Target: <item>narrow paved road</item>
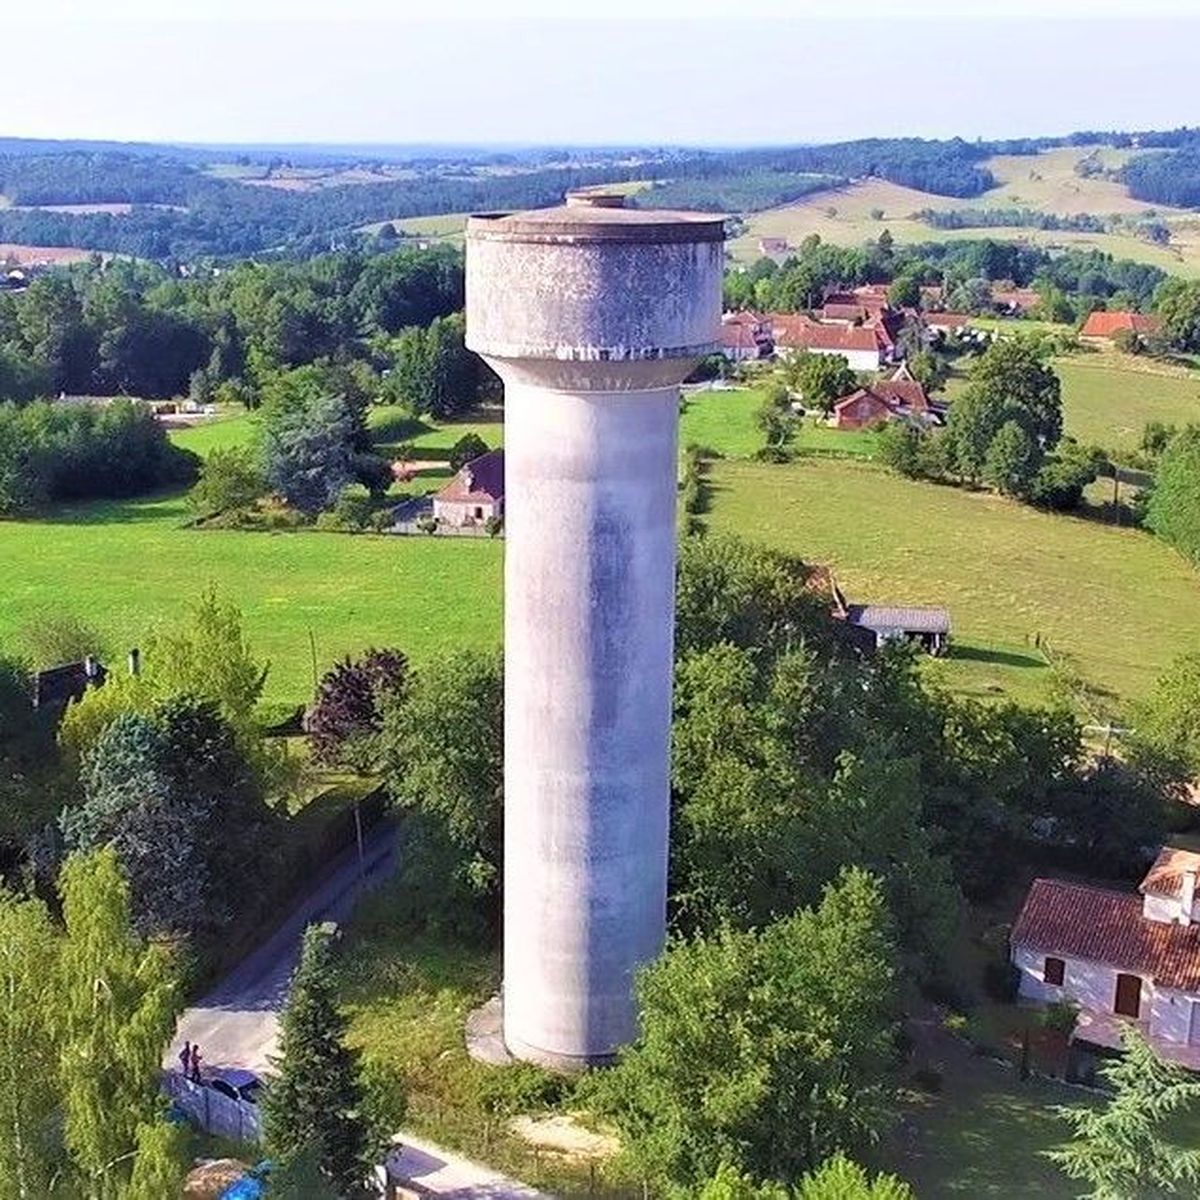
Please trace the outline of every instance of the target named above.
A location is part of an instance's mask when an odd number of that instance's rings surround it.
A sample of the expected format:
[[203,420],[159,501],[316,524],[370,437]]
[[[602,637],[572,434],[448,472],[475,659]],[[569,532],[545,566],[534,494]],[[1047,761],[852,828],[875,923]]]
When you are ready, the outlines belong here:
[[185,1040],[199,1045],[203,1062],[208,1066],[239,1066],[262,1072],[268,1069],[270,1056],[275,1053],[279,1011],[285,998],[289,979],[297,963],[302,936],[309,923],[347,920],[363,889],[379,884],[394,869],[396,829],[392,821],[381,821],[364,839],[364,859],[361,879],[356,846],[352,846],[335,859],[310,892],[301,899],[274,933],[244,960],[211,991],[182,1015],[164,1065],[177,1066],[177,1055]]
[[[215,987],[181,1016],[174,1041],[163,1058],[166,1067],[178,1067],[177,1055],[185,1040],[199,1045],[205,1066],[238,1066],[265,1073],[276,1050],[278,1020],[306,926],[317,921],[347,921],[363,891],[383,882],[395,867],[396,826],[385,819],[365,837],[362,869],[354,845],[332,862],[310,892],[299,901],[278,929]],[[404,1149],[388,1159],[393,1179],[410,1182],[421,1192],[464,1200],[529,1200],[543,1195],[524,1185],[402,1132],[396,1136]]]

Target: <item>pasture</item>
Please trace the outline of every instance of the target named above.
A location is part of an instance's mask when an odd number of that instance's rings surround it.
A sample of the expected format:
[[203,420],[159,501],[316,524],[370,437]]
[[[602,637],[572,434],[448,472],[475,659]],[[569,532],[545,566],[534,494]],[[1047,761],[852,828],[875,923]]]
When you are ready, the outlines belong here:
[[399,646],[416,661],[457,646],[489,646],[501,639],[502,547],[489,539],[444,539],[305,532],[279,534],[182,528],[191,513],[182,495],[152,499],[64,507],[38,521],[0,522],[0,557],[7,569],[0,615],[0,645],[17,632],[29,613],[41,609],[70,610],[103,633],[113,655],[137,644],[152,623],[176,620],[185,604],[211,583],[242,607],[249,641],[272,664],[264,699],[298,704],[312,693],[310,631],[316,642],[317,669],[322,671],[343,655],[374,645]]
[[1144,693],[1167,664],[1183,650],[1200,650],[1200,576],[1177,554],[1147,534],[1079,518],[1044,513],[996,496],[905,480],[872,463],[847,459],[808,458],[783,466],[734,461],[712,464],[710,529],[735,533],[831,566],[851,599],[887,603],[948,606],[954,626],[953,654],[945,661],[931,661],[928,668],[956,691],[1028,701],[1046,700],[1054,675],[1034,643],[1035,635],[1071,662],[1088,682],[1107,693],[1110,706]]
[[1200,372],[1167,365],[1138,357],[1113,353],[1074,355],[1054,360],[1054,368],[1061,379],[1065,430],[1080,441],[1117,449],[1134,449],[1139,445],[1146,422],[1155,421],[1177,425],[1200,421]]
[[[1200,216],[1194,212],[1150,205],[1129,196],[1122,184],[1105,178],[1077,176],[1075,166],[1089,151],[1080,147],[1046,151],[1036,156],[997,156],[987,161],[1000,184],[977,197],[964,199],[935,195],[876,179],[855,182],[843,189],[816,193],[791,204],[746,216],[746,232],[730,244],[735,259],[748,262],[759,256],[758,242],[761,237],[782,237],[795,246],[812,233],[833,244],[852,246],[877,238],[885,228],[901,243],[987,238],[1028,242],[1047,247],[1093,249],[1147,263],[1181,275],[1200,277]],[[1172,242],[1164,247],[1126,232],[1091,233],[1010,227],[940,230],[911,218],[918,210],[991,209],[1022,208],[1062,215],[1082,213],[1130,216],[1156,211],[1171,226]],[[1110,149],[1099,152],[1109,165],[1116,165],[1121,153]]]

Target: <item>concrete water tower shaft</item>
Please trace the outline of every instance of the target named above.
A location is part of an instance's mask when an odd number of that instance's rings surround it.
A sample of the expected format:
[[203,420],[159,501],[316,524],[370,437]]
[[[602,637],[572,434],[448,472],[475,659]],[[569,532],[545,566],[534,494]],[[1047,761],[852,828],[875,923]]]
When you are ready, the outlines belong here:
[[665,935],[677,482],[679,385],[700,358],[714,350],[719,336],[724,222],[716,215],[625,209],[620,195],[572,194],[563,206],[514,214],[470,217],[466,228],[467,343],[495,368],[505,384],[505,810],[503,1018],[505,1044],[512,1055],[562,1070],[605,1062],[636,1033],[633,972],[659,954]]

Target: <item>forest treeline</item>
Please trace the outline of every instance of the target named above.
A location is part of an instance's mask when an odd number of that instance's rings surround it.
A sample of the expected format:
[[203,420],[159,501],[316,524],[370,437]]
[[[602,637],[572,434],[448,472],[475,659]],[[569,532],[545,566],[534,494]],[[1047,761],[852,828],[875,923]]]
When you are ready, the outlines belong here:
[[[932,193],[962,198],[976,196],[997,184],[985,161],[995,153],[1030,153],[1061,144],[1120,144],[1167,151],[1136,156],[1124,170],[1132,194],[1163,203],[1183,204],[1200,202],[1199,134],[1183,129],[1162,133],[1091,133],[997,142],[905,138],[869,139],[824,145],[724,150],[618,150],[591,153],[587,160],[541,151],[514,156],[504,172],[487,169],[496,156],[484,151],[467,164],[426,158],[406,164],[416,173],[410,178],[322,187],[304,191],[256,186],[207,173],[196,149],[96,147],[80,143],[0,143],[0,190],[14,207],[0,209],[0,241],[112,251],[155,260],[237,256],[278,250],[306,256],[349,243],[354,228],[372,222],[441,213],[532,207],[556,203],[571,187],[649,179],[660,183],[638,203],[748,212],[792,200],[813,190],[857,178],[874,177]],[[131,213],[62,213],[35,206],[105,203],[134,204]],[[331,153],[330,164],[347,162]],[[214,151],[213,162],[230,158]]]

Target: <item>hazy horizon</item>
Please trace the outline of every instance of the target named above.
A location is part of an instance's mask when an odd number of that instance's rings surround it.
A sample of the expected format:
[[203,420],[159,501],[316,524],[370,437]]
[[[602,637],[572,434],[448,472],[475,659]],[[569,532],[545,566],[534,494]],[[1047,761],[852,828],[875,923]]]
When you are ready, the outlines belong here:
[[[1132,4],[1092,2],[1104,16],[1076,17],[1074,0],[1046,0],[1047,17],[1019,15],[935,15],[940,0],[919,0],[897,20],[894,7],[866,2],[853,18],[771,15],[772,0],[747,12],[718,0],[694,0],[698,18],[385,20],[360,16],[363,0],[351,0],[343,20],[310,4],[286,20],[277,0],[244,0],[247,19],[189,17],[154,20],[117,5],[117,16],[52,22],[44,11],[13,20],[15,35],[47,51],[11,56],[0,79],[0,122],[4,136],[223,146],[721,147],[829,142],[872,136],[994,138],[1063,134],[1082,129],[1148,129],[1200,124],[1200,99],[1192,87],[1200,16],[1131,17]],[[218,14],[230,4],[213,0]]]

